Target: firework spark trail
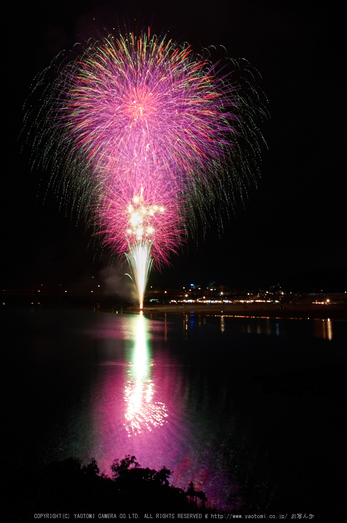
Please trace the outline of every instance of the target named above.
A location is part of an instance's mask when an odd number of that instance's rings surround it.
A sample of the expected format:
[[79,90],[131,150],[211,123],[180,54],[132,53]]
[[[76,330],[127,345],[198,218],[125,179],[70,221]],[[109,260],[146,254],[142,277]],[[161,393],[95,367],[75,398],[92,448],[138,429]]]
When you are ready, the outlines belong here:
[[[238,86],[218,71],[218,67],[205,58],[195,56],[188,45],[178,46],[165,37],[161,39],[144,34],[137,37],[133,35],[106,38],[100,42],[90,42],[79,57],[60,67],[55,81],[46,90],[45,103],[36,120],[41,132],[36,134],[34,148],[43,146],[42,164],[53,171],[54,183],[65,194],[71,190],[74,204],[85,213],[103,239],[115,252],[126,255],[133,269],[134,278],[143,295],[146,282],[139,283],[137,272],[141,266],[142,278],[146,278],[152,262],[157,266],[168,262],[170,251],[176,252],[185,239],[188,231],[194,228],[197,214],[204,218],[207,210],[232,202],[236,191],[243,193],[248,182],[258,168],[262,138],[255,121],[262,111],[251,81],[242,94]],[[38,81],[38,85],[47,83],[47,70]]]

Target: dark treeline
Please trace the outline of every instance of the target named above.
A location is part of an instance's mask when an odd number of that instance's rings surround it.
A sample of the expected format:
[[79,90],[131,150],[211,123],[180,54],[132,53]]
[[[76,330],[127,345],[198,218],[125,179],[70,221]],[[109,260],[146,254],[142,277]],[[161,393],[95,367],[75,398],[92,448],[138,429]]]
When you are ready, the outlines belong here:
[[4,521],[37,521],[34,514],[61,513],[75,514],[80,513],[127,513],[132,512],[141,514],[155,512],[196,512],[207,511],[205,504],[207,499],[203,491],[196,491],[192,482],[188,485],[186,490],[170,486],[169,478],[172,472],[165,467],[158,471],[147,468],[141,468],[134,456],[127,456],[122,460],[115,460],[111,466],[112,478],[100,473],[97,462],[94,458],[85,466],[79,459],[71,458],[51,463],[36,469],[32,468],[25,474],[12,479],[7,485],[6,494],[7,507]]

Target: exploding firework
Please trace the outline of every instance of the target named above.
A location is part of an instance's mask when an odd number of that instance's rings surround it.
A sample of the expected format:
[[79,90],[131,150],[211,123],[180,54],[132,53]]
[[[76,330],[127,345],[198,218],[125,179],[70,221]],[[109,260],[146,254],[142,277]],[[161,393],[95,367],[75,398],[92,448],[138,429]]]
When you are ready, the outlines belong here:
[[[39,78],[36,87],[46,86],[44,102],[36,119],[37,130],[34,140],[34,151],[40,150],[39,161],[53,173],[52,179],[56,189],[66,197],[72,196],[72,202],[94,227],[96,232],[113,252],[126,256],[130,264],[142,309],[144,291],[152,263],[158,267],[168,262],[170,253],[176,252],[196,225],[197,216],[204,223],[209,213],[231,204],[236,193],[243,195],[250,179],[257,175],[262,137],[255,120],[263,113],[252,82],[244,82],[242,90],[231,74],[227,74],[207,57],[194,55],[188,44],[178,45],[166,38],[150,37],[149,32],[136,37],[132,34],[108,37],[99,42],[90,42],[78,56],[67,62],[60,57]],[[47,84],[47,79],[58,62],[58,73],[53,82]],[[242,70],[240,63],[233,62],[237,75]]]

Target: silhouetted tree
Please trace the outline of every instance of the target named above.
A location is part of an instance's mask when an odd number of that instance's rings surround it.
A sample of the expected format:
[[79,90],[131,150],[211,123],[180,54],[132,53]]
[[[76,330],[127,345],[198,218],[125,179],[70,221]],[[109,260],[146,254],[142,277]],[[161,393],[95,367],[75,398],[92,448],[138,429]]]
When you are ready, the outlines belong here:
[[188,489],[186,493],[189,497],[190,501],[196,503],[198,498],[200,500],[203,505],[204,505],[207,500],[205,493],[202,491],[196,491],[194,487],[194,483],[191,481],[189,485]]
[[91,476],[91,477],[99,475],[99,468],[95,459],[93,457],[89,464],[83,467],[82,470],[87,476]]
[[120,461],[117,459],[114,460],[111,466],[112,473],[113,475],[113,479],[121,478],[133,468],[139,468],[139,464],[136,460],[135,456],[133,456],[127,455],[124,459]]

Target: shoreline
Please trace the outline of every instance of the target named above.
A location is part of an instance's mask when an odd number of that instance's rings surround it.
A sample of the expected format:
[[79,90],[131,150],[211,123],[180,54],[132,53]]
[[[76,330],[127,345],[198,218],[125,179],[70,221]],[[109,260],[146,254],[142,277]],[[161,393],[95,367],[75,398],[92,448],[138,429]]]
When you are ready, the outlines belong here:
[[[274,304],[251,304],[249,305],[239,304],[159,304],[155,306],[146,306],[142,309],[144,314],[165,314],[182,315],[190,314],[238,317],[293,319],[330,319],[347,321],[347,309],[345,305],[336,305],[332,304],[326,305],[303,305],[305,304],[279,306]],[[139,309],[132,307],[126,310],[132,312],[138,312]]]

